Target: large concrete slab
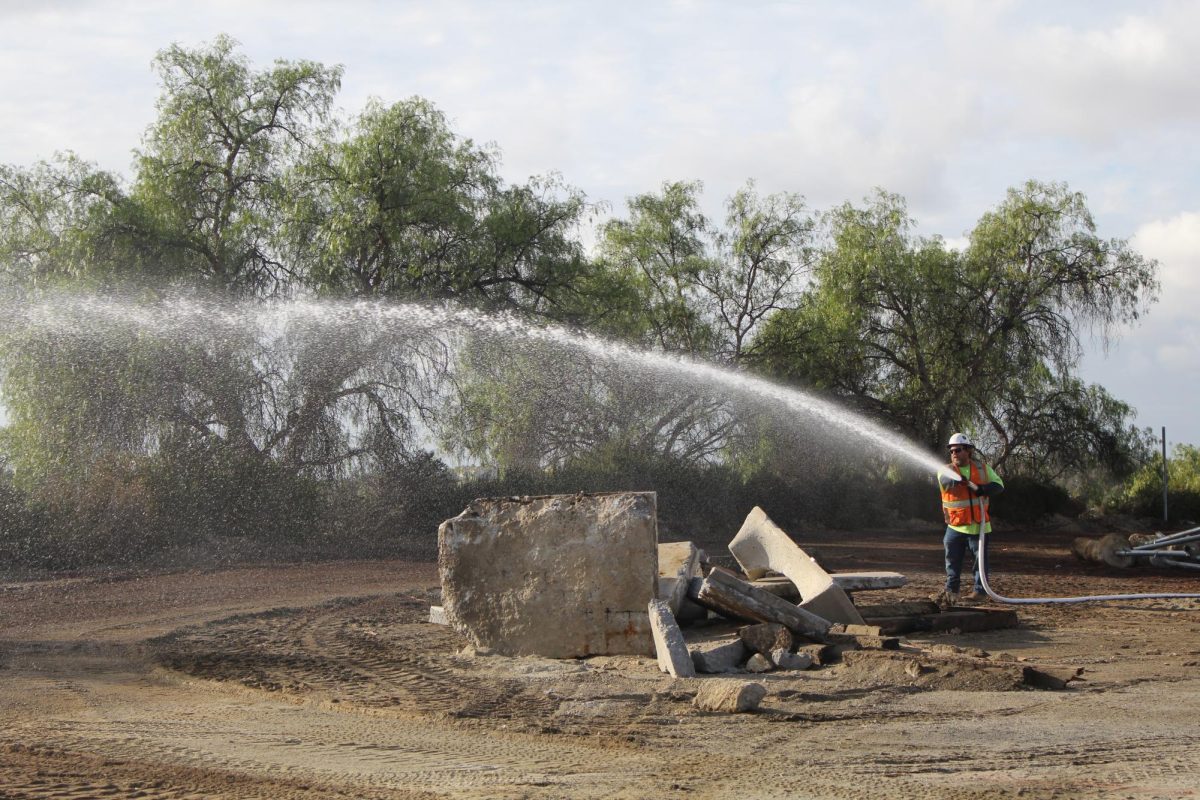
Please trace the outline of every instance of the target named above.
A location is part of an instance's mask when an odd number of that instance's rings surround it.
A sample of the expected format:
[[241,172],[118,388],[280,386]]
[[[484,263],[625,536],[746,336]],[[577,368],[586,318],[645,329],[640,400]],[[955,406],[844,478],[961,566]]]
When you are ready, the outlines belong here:
[[755,507],[747,517],[742,527],[729,545],[729,550],[747,575],[762,575],[769,569],[786,576],[798,589],[802,597],[801,608],[832,622],[861,624],[863,621],[845,591],[836,584],[832,577],[807,554],[759,508]]
[[656,594],[657,568],[656,498],[654,493],[613,493],[477,499],[460,514],[439,527],[439,569],[447,619],[478,648],[506,655],[538,655],[561,658],[621,654],[654,655],[654,649],[647,607]]

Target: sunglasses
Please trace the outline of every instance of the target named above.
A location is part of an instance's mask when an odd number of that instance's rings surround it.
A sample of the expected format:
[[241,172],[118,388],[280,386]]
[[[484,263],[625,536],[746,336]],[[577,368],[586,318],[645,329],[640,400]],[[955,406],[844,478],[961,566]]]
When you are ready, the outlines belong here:
[[949,450],[950,454],[961,452],[965,452],[969,451],[969,447],[962,447],[956,446],[954,447],[950,447]]

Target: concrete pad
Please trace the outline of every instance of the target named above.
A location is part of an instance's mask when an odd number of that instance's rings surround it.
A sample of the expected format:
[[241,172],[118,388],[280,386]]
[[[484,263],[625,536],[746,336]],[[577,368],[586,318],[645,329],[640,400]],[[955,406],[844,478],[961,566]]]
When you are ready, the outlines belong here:
[[729,549],[746,574],[765,574],[765,570],[773,570],[787,577],[799,589],[802,599],[800,607],[832,622],[861,624],[863,620],[844,590],[837,586],[830,575],[796,544],[785,532],[772,522],[761,508],[755,507],[747,517],[742,527],[729,545]]
[[785,600],[798,604],[802,601],[801,595],[795,584],[785,576],[766,575],[755,579],[749,582],[755,587],[771,593]]
[[695,677],[696,670],[682,634],[666,602],[654,598],[648,602],[648,613],[656,652],[656,656],[660,670],[668,673],[674,677]]
[[478,648],[506,655],[538,655],[561,658],[624,654],[653,655],[654,647],[646,604],[656,596],[657,570],[656,496],[652,493],[614,493],[478,499],[459,515],[439,527],[439,566],[445,611],[452,625]]

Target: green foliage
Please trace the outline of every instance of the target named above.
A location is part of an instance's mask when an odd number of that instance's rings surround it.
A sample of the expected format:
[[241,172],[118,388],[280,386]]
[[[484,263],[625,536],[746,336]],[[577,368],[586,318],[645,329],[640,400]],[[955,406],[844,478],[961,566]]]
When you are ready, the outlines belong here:
[[1082,196],[1059,185],[1032,182],[1011,191],[998,209],[983,215],[964,254],[947,250],[941,240],[916,238],[902,199],[880,192],[862,209],[845,204],[830,215],[832,247],[823,254],[816,271],[814,288],[797,306],[773,317],[753,350],[756,361],[775,374],[824,388],[940,450],[952,430],[966,430],[995,457],[996,466],[1051,479],[1101,465],[1120,475],[1142,452],[1144,438],[1130,423],[1132,409],[1108,396],[1101,387],[1086,387],[1072,375],[1080,353],[1076,323],[1104,329],[1137,316],[1156,291],[1155,263],[1133,253],[1124,241],[1101,241]]
[[256,293],[278,290],[289,277],[289,268],[279,261],[277,246],[278,230],[287,198],[283,176],[299,154],[312,145],[315,130],[327,117],[340,82],[341,67],[328,68],[312,62],[277,62],[270,70],[254,71],[231,38],[221,35],[208,47],[191,51],[176,44],[160,52],[156,60],[163,87],[158,118],[146,135],[146,149],[139,154],[133,197],[152,215],[152,225],[167,248],[164,257],[179,278],[225,291]]
[[[1200,447],[1186,444],[1176,444],[1167,463],[1168,487],[1168,513],[1171,520],[1200,520]],[[1112,502],[1116,509],[1125,513],[1151,517],[1161,517],[1163,490],[1163,465],[1161,456],[1156,456],[1148,461],[1124,483]]]
[[990,501],[990,509],[997,519],[1014,524],[1032,524],[1049,515],[1078,516],[1084,509],[1084,505],[1074,498],[1061,486],[1021,475],[1015,475],[1005,479],[1005,491]]
[[326,141],[292,174],[288,230],[294,262],[302,267],[309,283],[323,293],[398,297],[408,299],[460,299],[473,305],[513,308],[548,313],[569,300],[575,280],[586,272],[587,265],[572,233],[587,208],[581,194],[553,178],[535,179],[524,185],[505,187],[497,174],[498,155],[452,133],[442,112],[423,99],[414,98],[386,107],[374,101],[358,118],[344,141]]
[[601,231],[600,262],[606,272],[618,277],[629,289],[625,299],[632,302],[619,317],[623,324],[610,324],[610,328],[644,345],[732,362],[739,361],[762,323],[776,310],[794,301],[799,293],[799,279],[813,260],[813,222],[800,195],[782,193],[760,198],[751,181],[727,200],[725,226],[714,225],[699,209],[700,182],[665,183],[658,194],[642,194],[628,200],[628,218],[608,221]]

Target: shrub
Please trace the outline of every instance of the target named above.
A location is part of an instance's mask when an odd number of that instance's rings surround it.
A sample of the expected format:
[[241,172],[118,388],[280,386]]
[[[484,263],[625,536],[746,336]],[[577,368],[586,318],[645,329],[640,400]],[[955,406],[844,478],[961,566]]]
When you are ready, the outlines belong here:
[[[1171,518],[1177,520],[1185,519],[1192,520],[1200,519],[1200,448],[1191,445],[1179,444],[1174,447],[1168,463],[1168,513]],[[1115,498],[1115,505],[1118,511],[1139,516],[1159,516],[1162,511],[1162,461],[1161,456],[1150,461],[1124,483]]]
[[1074,517],[1083,512],[1084,505],[1071,497],[1067,491],[1058,485],[1027,476],[1015,475],[1005,479],[1005,491],[991,500],[990,509],[997,519],[1018,524],[1028,524],[1048,515],[1057,514]]

